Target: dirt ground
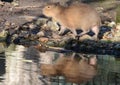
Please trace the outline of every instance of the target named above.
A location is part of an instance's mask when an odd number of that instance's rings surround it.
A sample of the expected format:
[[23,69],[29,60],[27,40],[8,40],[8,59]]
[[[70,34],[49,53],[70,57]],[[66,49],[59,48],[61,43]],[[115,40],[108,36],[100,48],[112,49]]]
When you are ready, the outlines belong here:
[[22,17],[25,16],[39,16],[41,13],[42,0],[38,1],[40,0],[20,0],[17,4],[16,2],[12,4],[13,3],[1,2],[0,1],[1,5],[0,3],[0,10],[1,8],[0,13],[0,20],[4,22],[5,21],[12,23],[14,23],[18,25],[25,23],[27,21]]

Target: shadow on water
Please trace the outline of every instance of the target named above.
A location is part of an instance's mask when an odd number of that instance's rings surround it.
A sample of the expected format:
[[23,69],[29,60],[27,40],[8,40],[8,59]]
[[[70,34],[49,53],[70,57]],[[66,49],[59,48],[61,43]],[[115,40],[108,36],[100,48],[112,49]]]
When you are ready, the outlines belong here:
[[0,53],[0,81],[1,83],[3,79],[4,81],[3,75],[4,77],[5,71],[5,56],[3,52],[1,55]]
[[5,72],[5,61],[4,57],[6,56],[1,56],[0,59],[0,69],[1,67],[2,71],[0,71],[0,76],[2,76]]

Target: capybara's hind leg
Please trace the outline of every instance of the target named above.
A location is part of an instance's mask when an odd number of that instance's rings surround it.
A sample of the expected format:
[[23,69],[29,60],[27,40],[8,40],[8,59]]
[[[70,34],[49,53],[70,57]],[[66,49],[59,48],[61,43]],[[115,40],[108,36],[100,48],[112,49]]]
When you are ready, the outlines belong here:
[[92,37],[96,40],[98,40],[99,27],[98,26],[94,26],[93,28],[92,26],[92,31],[96,34]]

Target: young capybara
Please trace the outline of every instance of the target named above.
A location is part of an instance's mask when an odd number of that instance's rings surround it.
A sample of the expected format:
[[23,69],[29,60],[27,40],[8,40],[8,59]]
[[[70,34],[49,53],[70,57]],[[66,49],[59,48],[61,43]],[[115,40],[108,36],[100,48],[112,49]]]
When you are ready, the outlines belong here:
[[[43,9],[43,14],[48,17],[50,17],[56,21],[61,25],[61,29],[59,33],[59,34],[63,33],[66,28],[70,30],[71,30],[75,37],[77,36],[81,36],[87,33],[91,30],[96,34],[93,36],[96,40],[99,32],[99,29],[101,22],[100,16],[99,15],[95,9],[88,5],[87,4],[79,3],[72,4],[66,7],[59,5],[61,4],[55,3],[53,3],[51,4],[46,5]],[[77,35],[76,29],[79,29],[83,31],[82,33],[78,34]]]

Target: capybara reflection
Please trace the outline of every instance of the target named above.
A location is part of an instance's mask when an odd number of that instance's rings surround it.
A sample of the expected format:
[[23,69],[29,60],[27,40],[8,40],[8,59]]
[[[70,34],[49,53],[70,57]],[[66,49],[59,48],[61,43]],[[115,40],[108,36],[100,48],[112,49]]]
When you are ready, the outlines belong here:
[[[96,61],[96,57],[91,57],[89,61],[88,60],[87,58],[83,58],[83,57],[78,60],[74,58],[75,54],[73,57],[73,55],[71,56],[66,56],[68,57],[60,56],[53,65],[51,69],[50,65],[48,65],[48,69],[45,69],[49,71],[42,72],[46,75],[47,75],[51,76],[50,75],[56,76],[60,75],[58,76],[64,76],[66,79],[66,81],[71,82],[78,83],[82,83],[88,81],[89,81],[97,74]],[[43,69],[44,68],[40,69],[43,70]],[[47,72],[49,73],[44,73]]]
[[[82,83],[86,81],[88,81],[92,79],[93,79],[94,75],[95,76],[97,72],[96,65],[96,63],[94,65],[90,65],[86,59],[85,58],[80,60],[79,62],[74,59],[75,58],[70,58],[70,60],[66,65],[64,68],[63,73],[63,74],[66,78],[67,81],[77,83]],[[95,61],[96,62],[96,60],[94,57]]]

